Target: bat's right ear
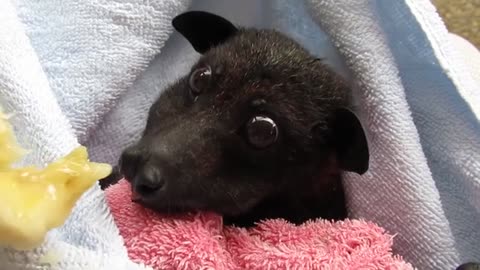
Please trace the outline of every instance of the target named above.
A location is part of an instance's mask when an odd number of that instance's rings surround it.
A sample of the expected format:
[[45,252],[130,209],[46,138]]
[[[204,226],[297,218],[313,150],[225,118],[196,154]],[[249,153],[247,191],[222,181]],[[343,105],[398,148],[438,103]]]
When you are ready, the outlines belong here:
[[173,27],[187,39],[195,50],[200,53],[203,54],[211,48],[216,46],[222,43],[232,36],[236,34],[238,30],[232,23],[224,18],[214,14],[202,11],[190,11],[176,16],[172,21]]
[[355,172],[359,174],[363,174],[368,170],[369,164],[369,149],[367,139],[362,125],[356,114],[351,110],[344,108],[339,108],[335,113],[333,124],[334,140],[341,169],[348,171]]

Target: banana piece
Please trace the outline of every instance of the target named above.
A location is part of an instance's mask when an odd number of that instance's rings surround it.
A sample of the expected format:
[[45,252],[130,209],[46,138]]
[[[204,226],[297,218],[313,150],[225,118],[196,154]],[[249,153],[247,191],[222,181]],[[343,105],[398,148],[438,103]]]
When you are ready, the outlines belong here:
[[12,164],[20,159],[26,152],[16,141],[12,127],[8,122],[8,118],[0,109],[0,245],[10,247],[21,250],[32,249],[42,244],[48,231],[63,224],[70,214],[78,199],[97,181],[111,174],[111,166],[107,164],[95,163],[89,161],[86,147],[80,146],[64,157],[48,165],[44,169],[33,167],[13,168]]

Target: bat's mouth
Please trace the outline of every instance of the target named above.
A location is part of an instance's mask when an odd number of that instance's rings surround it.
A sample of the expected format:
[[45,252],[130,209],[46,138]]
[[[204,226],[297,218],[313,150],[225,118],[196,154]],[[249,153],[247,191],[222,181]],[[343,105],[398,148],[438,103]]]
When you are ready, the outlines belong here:
[[127,180],[129,179],[126,179],[128,183],[129,182],[131,186],[131,201],[135,203],[140,203],[142,200],[142,196],[138,193],[137,193],[133,187],[133,186],[130,181]]
[[137,193],[132,191],[131,200],[133,202],[138,203],[142,201],[141,196]]
[[142,202],[142,198],[141,197],[138,193],[134,192],[132,192],[131,199],[131,201],[135,203],[139,203]]

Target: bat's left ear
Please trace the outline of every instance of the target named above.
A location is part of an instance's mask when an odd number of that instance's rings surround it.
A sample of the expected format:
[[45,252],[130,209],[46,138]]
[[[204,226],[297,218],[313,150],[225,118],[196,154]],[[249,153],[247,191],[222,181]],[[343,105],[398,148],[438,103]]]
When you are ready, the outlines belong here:
[[202,11],[190,11],[176,16],[172,21],[173,27],[186,38],[197,52],[203,54],[211,48],[216,46],[222,43],[232,36],[236,34],[238,30],[232,23],[224,18],[214,14]]
[[369,149],[367,139],[364,130],[360,121],[356,114],[350,110],[345,108],[339,108],[334,114],[331,124],[331,130],[333,131],[332,138],[336,152],[338,161],[341,169],[347,171],[355,172],[361,175],[367,171],[369,167]]

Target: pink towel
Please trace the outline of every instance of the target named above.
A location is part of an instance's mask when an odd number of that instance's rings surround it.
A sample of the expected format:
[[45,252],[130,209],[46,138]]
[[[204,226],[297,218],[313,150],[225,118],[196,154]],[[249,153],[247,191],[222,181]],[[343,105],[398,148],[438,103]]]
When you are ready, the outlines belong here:
[[247,229],[223,226],[221,217],[211,213],[188,214],[175,218],[161,215],[131,202],[131,190],[128,182],[124,180],[106,190],[106,197],[115,221],[124,240],[130,257],[133,261],[143,263],[155,269],[317,269],[400,269],[405,270],[414,268],[397,256],[393,255],[391,249],[393,237],[387,234],[383,229],[372,223],[358,220],[350,220],[339,222],[331,222],[320,220],[297,226],[282,220],[270,220],[259,223],[255,228]]

